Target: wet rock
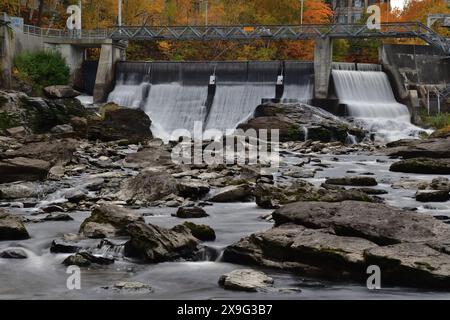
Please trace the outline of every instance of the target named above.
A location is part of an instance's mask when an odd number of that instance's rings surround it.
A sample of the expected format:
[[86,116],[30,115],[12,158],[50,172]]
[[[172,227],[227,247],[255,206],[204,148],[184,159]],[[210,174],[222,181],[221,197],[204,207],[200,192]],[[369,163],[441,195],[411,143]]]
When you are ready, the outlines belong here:
[[450,136],[447,136],[443,138],[432,138],[425,140],[416,140],[399,147],[387,149],[387,153],[389,156],[402,157],[406,159],[415,158],[450,158]]
[[80,252],[70,256],[63,261],[63,264],[67,266],[71,266],[73,265],[81,267],[87,267],[93,264],[102,265],[109,265],[114,263],[114,259],[102,257],[98,257],[91,254],[87,252]]
[[371,188],[359,188],[355,190],[357,190],[361,192],[365,193],[369,195],[383,195],[388,194],[388,192],[387,190]]
[[183,226],[178,226],[172,229],[166,229],[154,225],[136,222],[128,225],[127,230],[131,238],[125,245],[125,256],[140,259],[150,263],[155,263],[174,260],[180,258],[189,258],[193,256],[197,250],[198,243],[191,233],[189,229]]
[[82,244],[78,241],[78,237],[76,235],[70,236],[72,237],[65,236],[62,238],[53,240],[51,245],[50,248],[50,252],[53,253],[75,253],[79,251],[79,250],[83,248],[83,244]]
[[450,194],[448,190],[421,190],[416,193],[416,200],[420,202],[445,202],[450,200]]
[[258,107],[255,112],[254,118],[243,124],[240,124],[238,128],[245,130],[252,129],[258,130],[263,129],[271,130],[272,129],[278,129],[280,141],[304,141],[308,139],[326,142],[337,140],[345,143],[349,133],[357,136],[360,138],[364,138],[364,131],[352,126],[347,122],[321,109],[304,104],[266,104]]
[[253,189],[250,185],[246,184],[241,184],[243,185],[230,186],[219,189],[208,201],[215,202],[245,202],[250,201],[253,196]]
[[73,189],[75,190],[70,190],[65,193],[64,196],[69,202],[74,203],[78,203],[83,200],[87,197],[86,193],[81,190],[77,189]]
[[188,198],[195,199],[193,200],[199,199],[205,195],[210,191],[210,187],[208,183],[198,180],[199,181],[191,180],[184,180],[186,181],[182,181],[177,184],[178,194],[183,197]]
[[364,250],[378,246],[369,240],[354,237],[338,236],[324,229],[319,230],[309,229],[301,225],[285,224],[270,230],[250,236],[227,248],[224,253],[224,260],[231,262],[237,262],[251,264],[255,264],[283,269],[291,269],[301,271],[311,275],[320,274],[344,275],[351,270],[363,272],[364,258]]
[[30,238],[30,237],[22,221],[19,217],[12,215],[0,208],[0,241],[9,240],[22,240]]
[[83,183],[83,187],[90,191],[97,191],[101,190],[105,182],[106,181],[102,178],[94,178],[92,179],[91,179],[84,184]]
[[177,194],[177,182],[170,174],[163,172],[157,172],[147,171],[141,173],[135,177],[125,181],[121,188],[119,198],[126,201],[136,201],[151,202],[163,199],[163,198],[172,194]]
[[390,186],[394,189],[412,189],[410,190],[418,189],[422,190],[427,188],[428,184],[427,182],[422,180],[406,179],[401,179],[395,182]]
[[449,191],[450,193],[450,181],[448,178],[442,177],[437,178],[433,179],[429,187],[430,189],[435,190]]
[[[438,251],[426,245],[418,243],[402,243],[389,246],[372,248],[366,251],[365,254],[368,264],[374,264],[379,266],[387,280],[391,282],[399,283],[410,286],[419,286],[443,288],[447,289],[450,284],[450,255]],[[411,279],[414,279],[412,284]]]
[[5,159],[2,161],[0,161],[0,183],[6,183],[18,181],[31,181],[44,180],[47,176],[50,166],[49,162],[36,159],[24,158],[18,157],[20,158]]
[[15,249],[7,249],[0,252],[0,258],[9,259],[24,259],[28,258],[28,256],[26,252],[22,249],[17,248]]
[[430,174],[450,174],[450,159],[440,159],[418,158],[402,160],[393,164],[390,168],[390,171],[395,172],[413,173]]
[[207,217],[209,216],[203,208],[197,207],[193,206],[195,207],[179,207],[175,216],[179,218],[185,219],[198,218],[202,218]]
[[152,138],[152,134],[150,130],[151,122],[148,116],[143,110],[138,109],[118,108],[120,109],[106,111],[103,120],[88,120],[88,125],[87,132],[89,140],[114,141],[125,139],[132,143],[147,140]]
[[53,86],[49,86],[44,88],[44,93],[50,98],[74,98],[80,95],[80,92],[76,91],[72,87],[64,85],[55,85]]
[[88,237],[99,238],[99,234],[103,234],[109,237],[113,235],[113,229],[114,231],[114,235],[128,235],[128,225],[135,222],[144,222],[144,219],[142,215],[130,210],[118,206],[107,204],[103,204],[95,207],[92,211],[91,216],[86,219],[80,226],[80,233],[85,235]]
[[222,275],[219,280],[219,285],[225,289],[230,290],[238,291],[255,292],[266,288],[273,285],[274,280],[265,274],[261,272],[249,269],[241,269],[239,270],[235,270],[229,273]]
[[48,179],[57,181],[60,180],[64,177],[65,171],[64,167],[59,165],[58,166],[54,166],[49,170]]
[[122,281],[114,284],[113,287],[115,289],[127,291],[138,292],[153,292],[153,290],[150,285],[135,281]]
[[216,235],[214,230],[210,227],[206,225],[198,225],[191,222],[185,222],[183,225],[189,229],[194,237],[202,241],[213,241],[216,239]]
[[326,189],[324,188],[318,189],[308,182],[301,180],[282,182],[278,182],[274,184],[264,182],[260,180],[257,184],[255,190],[255,194],[256,202],[259,207],[270,209],[274,209],[278,208],[282,205],[299,201],[314,201],[335,202],[339,202],[347,200],[363,201],[368,202],[374,202],[375,200],[362,191],[355,189],[346,190],[338,187],[330,186],[331,187]]
[[16,183],[6,184],[0,185],[0,198],[5,199],[9,199],[9,200],[13,199],[36,198],[43,192],[41,191],[47,191],[52,192],[52,188],[47,189],[37,183],[31,182],[18,182]]
[[42,208],[43,212],[47,213],[64,212],[65,210],[61,206],[55,205],[49,205],[49,206]]
[[300,202],[289,204],[275,211],[273,215],[276,225],[288,223],[293,223],[317,229],[330,228],[339,236],[357,236],[371,241],[381,245],[389,245],[404,242],[424,242],[446,244],[450,235],[450,227],[443,224],[432,217],[418,213],[393,208],[386,205],[353,201],[345,201],[338,203],[312,202]]
[[71,221],[75,220],[69,215],[64,213],[53,213],[48,215],[42,220],[45,221]]
[[58,140],[54,140],[39,142],[35,142],[26,144],[20,148],[14,151],[8,153],[8,158],[18,157],[22,157],[29,158],[35,160],[39,159],[44,161],[49,162],[53,165],[59,164],[66,163],[72,160],[74,153],[79,142],[73,139],[60,139]]
[[379,185],[378,184],[375,178],[371,177],[359,176],[348,176],[350,177],[335,178],[331,178],[327,179],[325,183],[328,184],[334,185],[355,186],[369,186],[367,187]]
[[62,125],[58,125],[54,127],[49,131],[54,134],[59,134],[61,135],[73,133],[74,131],[73,127],[69,124],[66,124]]

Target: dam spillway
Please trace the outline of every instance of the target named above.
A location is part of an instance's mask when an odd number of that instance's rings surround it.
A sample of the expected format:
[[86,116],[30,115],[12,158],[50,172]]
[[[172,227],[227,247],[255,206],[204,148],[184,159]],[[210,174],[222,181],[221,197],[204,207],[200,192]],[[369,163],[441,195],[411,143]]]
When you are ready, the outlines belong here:
[[[223,132],[228,129],[234,129],[240,123],[251,117],[257,106],[261,104],[263,99],[285,98],[293,101],[308,102],[312,99],[314,76],[313,64],[306,62],[283,62],[279,61],[261,62],[256,61],[248,62],[118,62],[116,70],[116,84],[114,89],[109,95],[108,101],[127,107],[142,108],[152,120],[152,131],[156,137],[165,138],[171,137],[173,131],[182,129],[192,132],[196,122],[201,122],[204,130],[216,129]],[[280,75],[284,78],[284,92],[277,91],[277,81]]]

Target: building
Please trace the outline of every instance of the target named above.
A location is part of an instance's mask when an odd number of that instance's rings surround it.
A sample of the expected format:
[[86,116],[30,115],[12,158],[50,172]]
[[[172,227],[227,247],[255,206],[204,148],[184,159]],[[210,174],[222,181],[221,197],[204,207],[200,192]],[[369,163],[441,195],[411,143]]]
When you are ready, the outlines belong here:
[[[368,6],[375,4],[388,2],[390,5],[390,0],[332,0],[327,1],[335,13],[335,23],[356,23],[362,18],[365,13]],[[391,8],[389,4],[388,9]]]

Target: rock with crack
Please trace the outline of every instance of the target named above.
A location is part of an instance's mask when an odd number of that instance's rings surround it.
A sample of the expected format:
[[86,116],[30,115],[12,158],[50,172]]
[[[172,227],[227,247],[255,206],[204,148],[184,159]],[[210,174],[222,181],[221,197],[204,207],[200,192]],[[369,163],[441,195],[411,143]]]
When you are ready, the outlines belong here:
[[15,216],[0,208],[0,241],[11,240],[20,240],[29,239],[30,237],[22,221],[19,217]]
[[202,241],[212,241],[216,240],[216,236],[215,232],[210,226],[204,225],[200,225],[190,222],[185,222],[183,225],[189,229],[194,237]]
[[266,289],[268,287],[272,286],[274,282],[272,278],[261,272],[255,270],[247,269],[242,269],[238,270],[235,270],[229,273],[222,275],[218,281],[219,285],[225,289],[229,290],[238,291],[255,292]]
[[19,181],[34,181],[43,180],[47,177],[49,170],[51,166],[49,162],[36,159],[17,157],[19,158],[5,159],[0,162],[0,183],[7,183]]
[[177,194],[177,182],[170,174],[163,172],[144,171],[135,177],[128,179],[122,184],[120,193],[119,194],[119,198],[125,201],[143,201],[141,202],[149,203],[163,199],[163,198],[172,194]]
[[240,185],[232,186],[225,187],[218,190],[208,201],[221,203],[230,202],[248,202],[252,200],[253,194],[253,189],[251,185],[245,184]]
[[183,258],[192,258],[197,250],[198,242],[196,238],[192,235],[189,229],[183,226],[177,226],[172,229],[167,229],[154,225],[136,222],[127,226],[128,234],[132,237],[125,245],[125,256],[139,259],[149,263],[158,263]]
[[179,182],[178,182],[177,186],[178,194],[183,197],[192,199],[196,200],[201,198],[206,195],[210,191],[210,187],[208,183],[200,180],[183,180]]
[[96,256],[93,255],[87,252],[80,252],[66,258],[63,262],[64,265],[69,266],[75,265],[76,266],[83,267],[87,267],[93,264],[102,265],[109,265],[114,263],[114,259]]
[[129,235],[128,230],[128,225],[135,222],[144,222],[144,219],[142,215],[133,211],[118,206],[107,204],[104,204],[97,206],[92,210],[91,216],[89,217],[81,224],[79,232],[86,237],[95,238],[101,238],[115,236],[124,236]]

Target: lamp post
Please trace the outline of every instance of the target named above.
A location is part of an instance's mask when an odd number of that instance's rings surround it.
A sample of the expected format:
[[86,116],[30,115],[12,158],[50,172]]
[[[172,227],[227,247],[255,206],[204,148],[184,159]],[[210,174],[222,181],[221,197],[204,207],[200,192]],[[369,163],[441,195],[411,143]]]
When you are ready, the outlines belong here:
[[208,0],[205,0],[205,26],[208,26]]
[[303,18],[304,4],[304,0],[300,0],[301,4],[301,12],[300,23],[302,26],[303,22]]
[[118,26],[121,27],[122,25],[122,0],[118,0]]

